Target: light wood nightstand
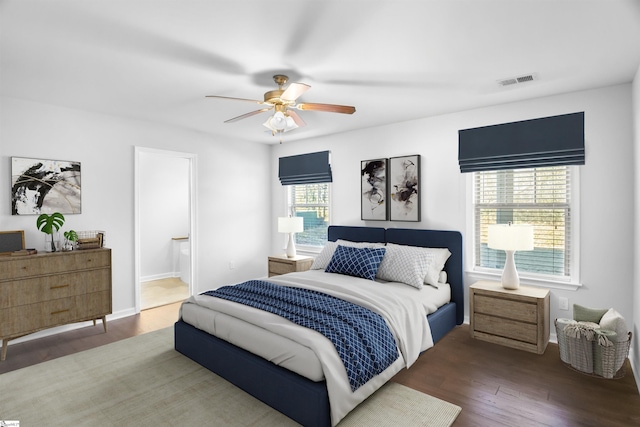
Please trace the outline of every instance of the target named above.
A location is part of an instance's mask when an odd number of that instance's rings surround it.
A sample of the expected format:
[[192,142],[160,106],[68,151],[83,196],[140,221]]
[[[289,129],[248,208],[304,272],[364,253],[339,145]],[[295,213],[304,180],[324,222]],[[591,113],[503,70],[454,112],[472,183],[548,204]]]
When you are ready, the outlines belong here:
[[313,263],[313,257],[297,256],[293,258],[288,258],[286,255],[268,256],[268,277],[294,272],[306,271],[310,269]]
[[550,319],[549,290],[537,288],[521,286],[516,290],[508,290],[503,288],[500,282],[486,281],[479,281],[470,286],[470,334],[474,338],[539,354],[543,354],[549,341]]

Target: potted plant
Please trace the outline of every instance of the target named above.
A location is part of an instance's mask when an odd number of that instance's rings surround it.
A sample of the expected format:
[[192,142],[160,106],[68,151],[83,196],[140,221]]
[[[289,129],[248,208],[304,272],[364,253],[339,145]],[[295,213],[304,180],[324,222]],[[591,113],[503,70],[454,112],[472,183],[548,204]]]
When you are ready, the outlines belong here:
[[[65,220],[64,216],[60,212],[55,212],[50,215],[42,213],[37,219],[37,228],[45,234],[45,248],[50,244],[50,249],[52,253],[57,251],[56,245],[56,241],[60,242],[59,241],[59,237],[57,240],[55,234],[57,234],[61,226],[64,224]],[[47,236],[51,236],[50,242]]]
[[71,229],[72,230],[65,231],[63,234],[65,238],[65,242],[63,246],[63,251],[68,251],[73,250],[78,239],[78,235],[76,231]]

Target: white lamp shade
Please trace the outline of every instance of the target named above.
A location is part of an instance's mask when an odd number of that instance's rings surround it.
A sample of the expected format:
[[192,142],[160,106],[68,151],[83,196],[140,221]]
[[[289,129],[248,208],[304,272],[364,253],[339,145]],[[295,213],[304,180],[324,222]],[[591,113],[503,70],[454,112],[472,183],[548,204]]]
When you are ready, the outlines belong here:
[[534,239],[533,226],[522,224],[497,224],[488,226],[488,248],[515,251],[530,250],[534,250]]
[[304,231],[303,217],[278,217],[278,232],[285,233],[293,233],[300,232]]

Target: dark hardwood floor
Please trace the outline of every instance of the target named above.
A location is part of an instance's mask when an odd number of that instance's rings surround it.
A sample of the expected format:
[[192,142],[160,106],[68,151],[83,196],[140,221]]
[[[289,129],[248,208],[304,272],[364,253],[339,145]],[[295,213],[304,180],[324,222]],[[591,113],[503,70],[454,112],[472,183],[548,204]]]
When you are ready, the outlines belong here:
[[[614,426],[640,426],[640,396],[627,360],[626,366],[627,374],[622,379],[608,380],[586,376],[564,366],[560,361],[557,344],[550,344],[544,355],[537,355],[471,339],[467,325],[461,325],[450,333],[433,348],[422,354],[414,366],[396,375],[394,381],[458,405],[463,408],[455,423],[454,427],[479,426]],[[7,360],[0,362],[0,374],[116,341],[173,325],[178,316],[179,303],[143,311],[138,315],[108,322],[108,333],[103,333],[102,324],[8,346]]]
[[431,349],[423,353],[418,360],[410,369],[400,372],[393,380],[407,386],[458,405],[463,409],[453,426],[554,426],[640,426],[640,398],[628,359],[625,363],[626,374],[623,378],[614,380],[593,377],[574,371],[561,363],[557,344],[550,343],[542,356],[472,339],[469,334],[469,325],[461,325],[447,335]]

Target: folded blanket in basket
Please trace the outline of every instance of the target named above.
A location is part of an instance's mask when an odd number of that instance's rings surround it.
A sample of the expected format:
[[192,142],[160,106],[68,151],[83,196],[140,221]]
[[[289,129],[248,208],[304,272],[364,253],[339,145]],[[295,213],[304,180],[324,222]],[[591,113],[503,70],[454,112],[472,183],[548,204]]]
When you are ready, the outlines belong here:
[[600,327],[597,323],[589,322],[574,322],[576,323],[571,323],[564,327],[564,331],[567,336],[573,338],[577,338],[584,337],[591,342],[594,338],[594,332],[596,329],[600,329]]

